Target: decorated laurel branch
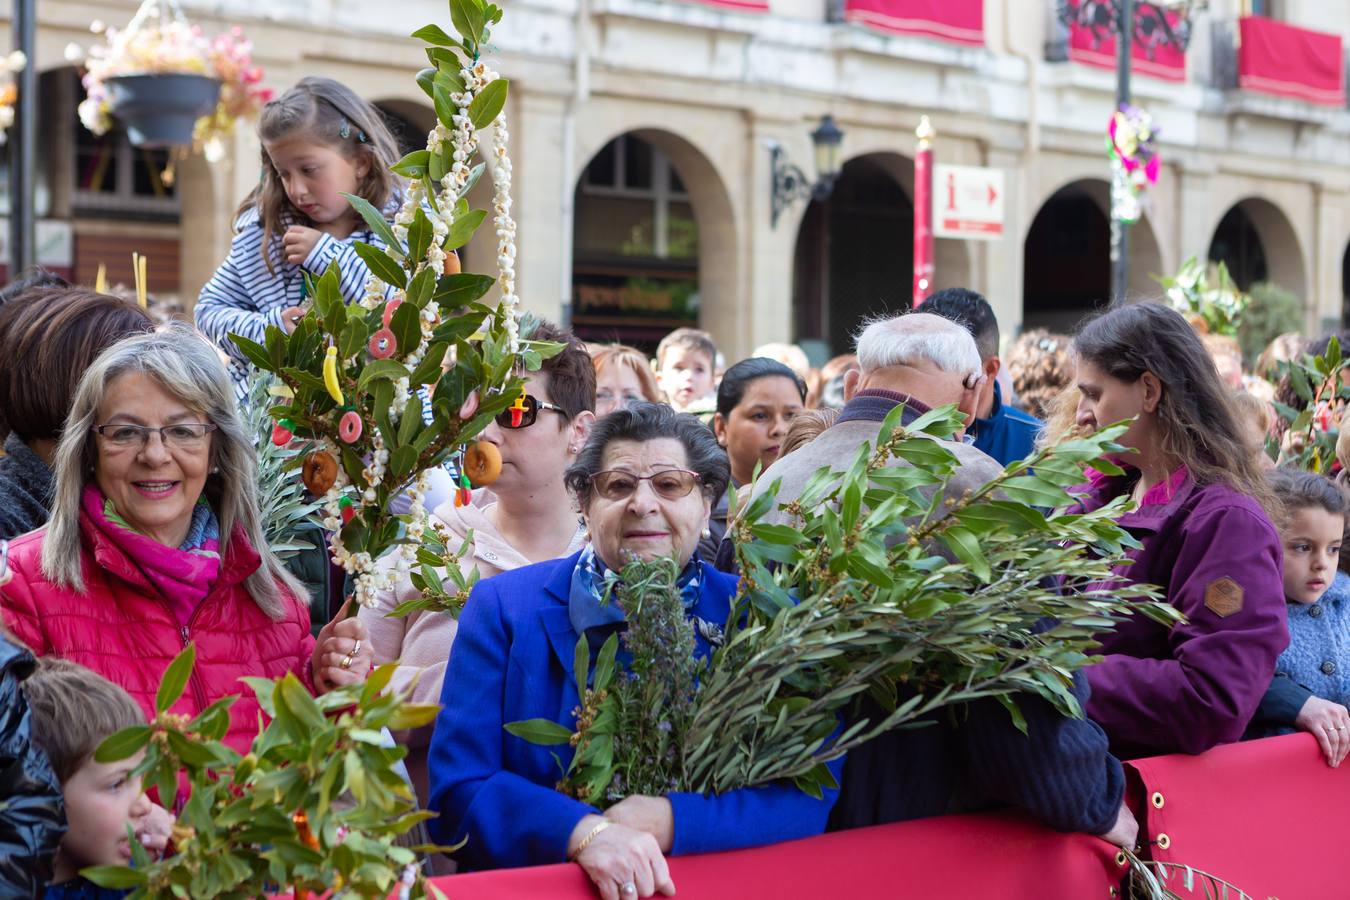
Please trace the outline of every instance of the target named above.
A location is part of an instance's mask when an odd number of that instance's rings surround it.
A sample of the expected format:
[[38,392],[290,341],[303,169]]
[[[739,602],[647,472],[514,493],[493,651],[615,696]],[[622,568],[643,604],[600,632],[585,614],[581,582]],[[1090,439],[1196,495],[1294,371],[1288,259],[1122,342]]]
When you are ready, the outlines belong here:
[[[673,561],[633,562],[624,568],[611,594],[630,622],[623,635],[609,638],[592,665],[584,636],[576,648],[576,675],[581,704],[572,727],[540,719],[507,724],[507,731],[535,743],[573,746],[558,789],[603,808],[631,795],[689,791],[712,794],[788,780],[815,797],[835,783],[825,764],[871,738],[957,704],[990,697],[1002,702],[1018,727],[1026,728],[1015,698],[1040,696],[1067,717],[1083,715],[1071,688],[1073,673],[1088,663],[1097,633],[1136,613],[1168,626],[1183,619],[1151,587],[1113,583],[1112,571],[1138,543],[1114,522],[1125,508],[1120,500],[1088,513],[1042,512],[1071,503],[1065,488],[1084,481],[1084,465],[1113,474],[1123,424],[1041,451],[979,488],[950,499],[941,490],[958,468],[953,454],[931,437],[949,437],[962,422],[958,411],[947,406],[902,427],[898,410],[885,421],[875,445],[864,445],[844,470],[821,469],[784,509],[789,523],[765,521],[778,504],[776,483],[752,502],[734,528],[742,580],[721,644],[706,662],[694,660],[695,634],[684,613]],[[881,710],[869,719],[852,707],[865,695]],[[626,671],[614,663],[621,648],[632,658]]]
[[[509,84],[480,59],[480,51],[503,10],[481,0],[450,0],[456,38],[432,24],[416,32],[432,64],[416,78],[434,102],[438,122],[422,150],[413,151],[392,168],[409,182],[406,197],[392,227],[369,201],[346,195],[383,245],[356,243],[355,248],[372,273],[359,305],[344,304],[335,267],[310,286],[313,303],[291,334],[269,326],[264,346],[237,336],[230,336],[256,367],[274,373],[283,384],[282,402],[272,408],[275,444],[307,443],[300,475],[309,491],[323,500],[333,560],[353,577],[355,600],[373,606],[378,589],[393,587],[422,566],[444,566],[449,549],[428,528],[426,471],[459,456],[457,502],[467,502],[469,487],[490,483],[501,469],[495,445],[472,441],[497,414],[522,406],[521,369],[534,370],[560,346],[522,339],[515,284],[516,226],[511,214],[511,165],[504,109]],[[477,159],[483,132],[490,127],[497,276],[460,273],[456,250],[466,244],[489,214],[485,209],[470,209],[467,197],[486,169]],[[412,502],[409,514],[390,514],[389,498],[405,488]],[[495,284],[501,296],[495,309],[479,302]],[[398,547],[393,563],[377,568],[376,560]]]

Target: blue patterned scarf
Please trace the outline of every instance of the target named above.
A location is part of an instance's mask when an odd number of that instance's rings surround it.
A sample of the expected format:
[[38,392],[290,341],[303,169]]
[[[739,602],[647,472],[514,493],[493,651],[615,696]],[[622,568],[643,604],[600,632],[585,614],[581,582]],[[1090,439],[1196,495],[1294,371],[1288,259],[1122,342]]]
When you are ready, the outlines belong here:
[[[619,583],[619,572],[608,569],[589,544],[583,551],[573,572],[569,595],[568,610],[570,622],[578,635],[585,634],[593,654],[597,652],[611,635],[622,630],[625,623],[625,613],[617,602],[611,602],[614,587]],[[700,598],[703,579],[703,562],[695,553],[681,573],[677,582],[686,613],[691,615]],[[722,626],[694,616],[695,631],[714,648],[722,644]]]

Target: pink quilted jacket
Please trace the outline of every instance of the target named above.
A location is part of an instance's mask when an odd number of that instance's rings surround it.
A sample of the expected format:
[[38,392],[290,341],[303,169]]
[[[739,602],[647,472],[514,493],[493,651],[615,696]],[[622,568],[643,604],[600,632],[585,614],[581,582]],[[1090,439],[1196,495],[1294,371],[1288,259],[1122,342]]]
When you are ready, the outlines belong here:
[[310,660],[314,645],[307,606],[288,594],[284,619],[274,622],[255,604],[243,581],[258,568],[261,559],[240,530],[236,530],[225,551],[217,583],[181,628],[166,600],[152,588],[133,560],[91,529],[82,529],[84,593],[77,593],[46,581],[39,567],[45,527],[14,540],[10,545],[11,582],[0,589],[0,610],[9,629],[39,656],[51,654],[82,664],[125,688],[150,717],[161,678],[170,661],[191,641],[196,643],[197,663],[188,686],[172,712],[193,716],[219,698],[236,693],[241,697],[231,708],[231,726],[224,742],[243,753],[257,732],[260,709],[251,690],[237,679],[244,676],[280,677],[291,670],[313,691]]

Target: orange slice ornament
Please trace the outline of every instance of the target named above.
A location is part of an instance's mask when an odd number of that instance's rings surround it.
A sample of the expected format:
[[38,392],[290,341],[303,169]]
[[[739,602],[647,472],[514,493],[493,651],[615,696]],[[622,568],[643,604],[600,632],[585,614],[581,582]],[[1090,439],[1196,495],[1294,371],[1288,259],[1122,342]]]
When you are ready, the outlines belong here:
[[498,448],[490,442],[481,440],[476,442],[465,452],[463,461],[464,473],[475,487],[481,487],[489,485],[496,481],[502,470],[502,459]]

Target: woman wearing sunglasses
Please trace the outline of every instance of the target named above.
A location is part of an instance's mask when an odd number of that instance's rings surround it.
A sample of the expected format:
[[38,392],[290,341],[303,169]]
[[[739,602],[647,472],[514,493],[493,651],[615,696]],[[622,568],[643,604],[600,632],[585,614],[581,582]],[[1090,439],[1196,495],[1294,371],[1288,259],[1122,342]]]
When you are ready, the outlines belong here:
[[713,797],[685,793],[630,797],[601,812],[553,789],[569,749],[535,746],[502,730],[505,723],[543,716],[570,727],[578,701],[574,673],[575,646],[584,633],[594,654],[625,623],[621,607],[600,601],[607,575],[619,571],[629,558],[673,557],[683,569],[679,581],[687,613],[694,621],[700,657],[720,643],[737,580],[704,564],[694,551],[715,503],[729,482],[728,462],[709,430],[696,418],[657,404],[637,403],[599,420],[567,476],[590,534],[591,546],[569,557],[524,568],[478,584],[464,609],[459,636],[451,653],[430,755],[432,835],[441,844],[468,838],[456,857],[467,868],[479,869],[577,861],[606,900],[627,900],[674,892],[664,855],[726,850],[801,837],[822,831],[836,791],[817,801],[789,784],[737,791]]
[[[433,509],[433,520],[449,532],[453,550],[472,532],[472,546],[459,562],[464,575],[475,571],[480,578],[578,552],[586,541],[574,501],[564,485],[564,474],[584,443],[594,418],[596,384],[593,364],[584,344],[567,331],[548,323],[539,323],[530,338],[566,344],[564,351],[544,361],[540,371],[526,375],[524,413],[515,421],[507,410],[480,435],[502,453],[502,471],[490,489],[476,490],[473,504],[457,507],[452,499]],[[397,590],[379,594],[376,607],[359,611],[369,630],[377,664],[399,662],[392,684],[401,689],[412,687],[414,702],[436,703],[439,699],[449,649],[456,636],[457,621],[446,613],[418,612],[401,619],[386,616],[401,603],[419,596],[409,581]],[[427,727],[395,736],[410,749],[406,762],[421,802],[427,801],[426,749],[432,729]]]

